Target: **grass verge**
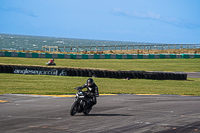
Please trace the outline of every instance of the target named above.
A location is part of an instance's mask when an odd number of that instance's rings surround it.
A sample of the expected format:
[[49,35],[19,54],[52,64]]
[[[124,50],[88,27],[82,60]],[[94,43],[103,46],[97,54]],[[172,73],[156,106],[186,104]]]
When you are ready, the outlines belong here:
[[[114,70],[132,70],[153,71],[172,71],[193,72],[199,72],[200,70],[200,58],[195,58],[197,59],[55,59],[56,67],[69,67],[90,68],[96,68]],[[45,66],[46,64],[50,59],[46,58],[33,58],[5,57],[0,57],[0,63],[9,64],[13,64],[32,65],[36,65]]]
[[[94,78],[95,83],[99,86],[99,92],[102,94],[110,94],[108,93],[115,94],[161,94],[184,95],[193,95],[200,96],[200,78],[189,78],[185,81],[179,80],[181,81],[173,80],[158,80],[136,79],[127,80],[119,79],[97,78]],[[31,75],[9,74],[4,74],[0,73],[0,94],[36,94],[51,95],[70,94],[74,94],[77,92],[73,88],[83,85],[88,77],[68,77],[41,75]]]

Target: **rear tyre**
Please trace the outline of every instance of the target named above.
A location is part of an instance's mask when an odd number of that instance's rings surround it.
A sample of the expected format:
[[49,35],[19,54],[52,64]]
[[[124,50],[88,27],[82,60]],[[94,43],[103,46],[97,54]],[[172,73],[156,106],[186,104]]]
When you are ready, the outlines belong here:
[[84,110],[83,113],[84,115],[88,115],[92,108],[91,108]]
[[77,110],[77,102],[74,102],[70,110],[70,115],[73,116],[76,114]]

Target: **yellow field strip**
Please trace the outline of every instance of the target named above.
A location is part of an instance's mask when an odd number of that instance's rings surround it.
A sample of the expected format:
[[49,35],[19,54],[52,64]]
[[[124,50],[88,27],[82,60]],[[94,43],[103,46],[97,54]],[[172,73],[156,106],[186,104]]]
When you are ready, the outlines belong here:
[[0,100],[0,103],[6,102],[10,102],[11,101]]
[[[30,95],[43,96],[56,97],[75,97],[77,95],[42,95],[32,94]],[[99,94],[100,96],[103,95],[118,95],[116,94]]]
[[43,96],[56,97],[75,97],[75,95],[39,95],[35,94],[31,94],[29,95],[39,96]]
[[[56,97],[74,97],[77,95],[42,95],[32,94],[30,95],[43,96]],[[101,96],[106,96],[115,95],[119,95],[117,94],[98,94]],[[135,95],[161,95],[159,94],[132,94]]]
[[133,94],[136,95],[161,95],[159,94]]

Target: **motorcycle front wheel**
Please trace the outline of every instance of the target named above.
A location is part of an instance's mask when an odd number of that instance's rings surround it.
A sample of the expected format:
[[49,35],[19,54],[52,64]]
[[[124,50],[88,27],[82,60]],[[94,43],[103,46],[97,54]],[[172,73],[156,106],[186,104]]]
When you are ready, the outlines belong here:
[[70,110],[70,115],[73,116],[76,114],[77,110],[77,102],[74,102]]

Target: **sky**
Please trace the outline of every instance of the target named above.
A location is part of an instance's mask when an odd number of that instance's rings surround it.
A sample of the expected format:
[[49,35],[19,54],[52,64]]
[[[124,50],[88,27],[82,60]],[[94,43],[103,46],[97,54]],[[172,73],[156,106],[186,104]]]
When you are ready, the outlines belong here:
[[0,0],[0,33],[25,35],[42,36],[52,37],[75,38],[80,39],[103,40],[136,42],[159,43],[179,43],[181,44],[200,43],[200,0]]

